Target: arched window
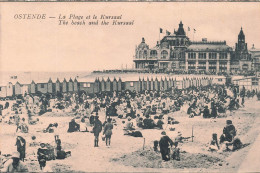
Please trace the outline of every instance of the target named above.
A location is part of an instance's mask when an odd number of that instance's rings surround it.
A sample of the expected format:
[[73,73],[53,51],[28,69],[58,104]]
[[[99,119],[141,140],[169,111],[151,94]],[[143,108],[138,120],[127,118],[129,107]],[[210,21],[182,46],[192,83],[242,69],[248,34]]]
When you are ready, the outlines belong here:
[[161,53],[161,58],[166,59],[168,55],[168,52],[165,50],[164,49]]
[[176,46],[179,46],[179,40],[177,38],[176,42]]
[[152,57],[157,57],[157,51],[155,50],[151,50],[150,55]]
[[184,45],[184,41],[185,40],[181,39],[181,45]]
[[144,50],[144,58],[147,58],[147,50]]
[[243,70],[248,70],[248,64],[243,64],[242,67]]
[[142,58],[142,51],[139,51],[139,58]]

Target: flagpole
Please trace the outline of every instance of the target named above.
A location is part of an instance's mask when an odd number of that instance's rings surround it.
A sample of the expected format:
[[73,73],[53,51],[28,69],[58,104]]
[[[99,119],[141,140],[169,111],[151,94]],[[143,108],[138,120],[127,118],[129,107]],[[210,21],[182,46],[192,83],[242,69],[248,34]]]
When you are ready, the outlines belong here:
[[193,30],[193,43],[194,41],[194,36],[195,30]]
[[160,44],[160,38],[161,28],[159,28],[159,46]]

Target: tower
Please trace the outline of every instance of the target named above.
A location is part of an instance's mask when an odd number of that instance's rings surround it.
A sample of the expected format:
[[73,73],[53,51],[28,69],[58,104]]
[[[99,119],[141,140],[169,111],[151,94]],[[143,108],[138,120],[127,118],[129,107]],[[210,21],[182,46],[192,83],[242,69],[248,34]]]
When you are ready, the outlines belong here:
[[242,26],[239,34],[238,37],[238,42],[236,44],[236,48],[235,50],[238,54],[238,52],[241,53],[246,53],[247,51],[247,43],[245,43],[245,36],[242,28]]
[[177,36],[180,35],[184,35],[185,37],[186,34],[183,27],[182,21],[180,21],[179,27],[176,33],[176,30],[175,33]]
[[242,26],[241,29],[238,35],[238,42],[236,43],[235,54],[235,61],[238,61],[239,63],[239,67],[240,71],[244,71],[245,72],[249,70],[251,70],[252,63],[251,62],[251,57],[248,51],[247,47],[247,43],[245,41],[245,35],[243,31]]

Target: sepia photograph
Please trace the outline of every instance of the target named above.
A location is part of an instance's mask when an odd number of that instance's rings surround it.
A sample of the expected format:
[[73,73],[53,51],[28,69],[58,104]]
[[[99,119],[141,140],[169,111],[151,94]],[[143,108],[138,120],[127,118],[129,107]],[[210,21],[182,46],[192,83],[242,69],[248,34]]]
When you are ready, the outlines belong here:
[[0,172],[260,172],[260,135],[260,12],[260,2],[255,2],[0,2]]

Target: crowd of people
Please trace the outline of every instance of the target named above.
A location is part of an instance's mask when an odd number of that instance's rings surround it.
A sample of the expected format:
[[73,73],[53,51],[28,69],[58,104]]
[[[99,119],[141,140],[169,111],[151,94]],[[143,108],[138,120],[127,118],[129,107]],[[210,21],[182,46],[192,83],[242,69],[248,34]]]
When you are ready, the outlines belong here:
[[[99,142],[100,134],[103,130],[103,136],[102,138],[105,142],[107,147],[110,147],[113,128],[122,118],[122,123],[125,124],[124,129],[126,135],[130,135],[138,137],[142,136],[141,132],[135,130],[148,129],[159,129],[166,130],[167,125],[177,123],[172,115],[179,111],[184,111],[189,118],[193,118],[196,116],[200,116],[204,118],[215,118],[225,116],[244,106],[245,97],[252,97],[257,94],[257,91],[246,91],[244,87],[242,90],[235,86],[214,85],[210,86],[193,87],[185,89],[179,89],[173,88],[166,91],[155,91],[133,92],[129,91],[119,92],[107,92],[89,95],[83,92],[73,93],[60,93],[56,95],[45,94],[37,95],[26,95],[23,97],[16,98],[12,106],[7,100],[4,105],[0,105],[0,122],[17,126],[16,132],[29,133],[30,130],[28,124],[32,125],[37,124],[39,120],[38,116],[40,116],[47,112],[70,112],[75,115],[68,124],[68,133],[77,132],[90,132],[94,134],[94,147],[99,147]],[[14,169],[26,170],[24,167],[23,162],[26,156],[26,140],[21,136],[17,136],[17,140],[16,144],[18,153],[13,154],[13,166],[8,166],[7,172]],[[178,141],[173,141],[167,136],[165,131],[162,131],[163,136],[158,143],[163,160],[168,161],[169,147],[174,145],[174,158],[179,159]],[[232,142],[237,133],[231,121],[227,121],[228,126],[223,130],[223,134],[220,138],[220,144],[225,141]],[[44,169],[46,162],[45,144],[41,143],[37,153],[40,169]],[[61,150],[61,140],[55,135],[55,141],[57,145],[55,147],[55,158],[66,158],[70,153]],[[58,123],[53,123],[43,130],[44,133],[53,133],[57,127],[59,129]],[[220,148],[216,134],[212,134],[211,149]],[[104,122],[102,123],[100,119],[101,112],[105,112]],[[17,157],[21,160],[17,162]],[[14,166],[18,164],[22,166]]]

